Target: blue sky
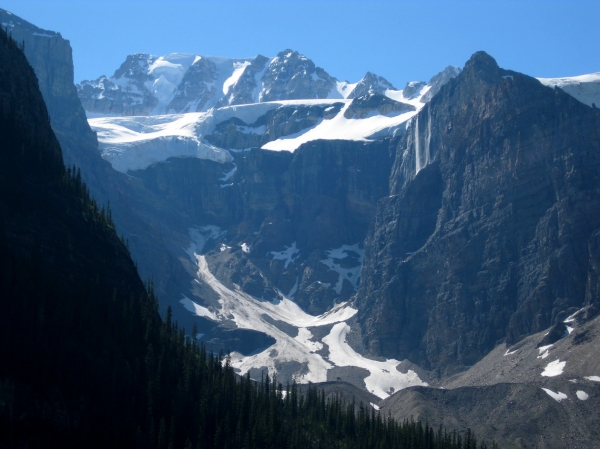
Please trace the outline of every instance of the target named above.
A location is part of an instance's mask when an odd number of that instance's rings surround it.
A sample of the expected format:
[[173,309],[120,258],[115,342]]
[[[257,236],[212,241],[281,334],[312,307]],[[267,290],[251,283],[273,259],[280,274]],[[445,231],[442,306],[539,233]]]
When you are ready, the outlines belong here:
[[368,70],[383,76],[400,89],[409,80],[427,80],[448,65],[462,66],[474,51],[485,50],[497,60],[500,66],[538,77],[570,76],[600,71],[600,1],[527,1],[459,1],[352,1],[277,0],[231,1],[196,0],[192,1],[124,0],[0,0],[0,6],[43,28],[58,31],[72,42],[76,81],[112,74],[130,53],[143,52],[161,55],[173,52],[183,52],[217,56],[242,57],[259,55],[272,56],[287,48],[298,50],[339,80],[358,81]]

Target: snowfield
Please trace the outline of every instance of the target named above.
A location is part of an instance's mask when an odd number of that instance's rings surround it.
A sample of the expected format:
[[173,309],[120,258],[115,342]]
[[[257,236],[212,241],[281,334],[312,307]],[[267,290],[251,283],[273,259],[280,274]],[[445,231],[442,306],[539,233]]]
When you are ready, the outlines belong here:
[[545,368],[541,375],[547,377],[553,377],[558,376],[562,374],[565,366],[566,365],[566,361],[555,360],[555,361],[549,363]]
[[598,107],[600,107],[600,72],[578,76],[559,78],[537,78],[541,83],[549,87],[558,87],[574,97],[581,102],[590,106],[594,104]]
[[[345,99],[289,100],[222,107],[203,112],[161,115],[117,117],[100,117],[96,114],[89,114],[88,121],[92,129],[97,133],[101,155],[117,170],[125,173],[134,170],[140,170],[173,157],[192,157],[224,163],[233,161],[230,151],[215,146],[205,141],[204,136],[210,135],[218,124],[235,117],[249,125],[268,112],[281,107],[293,107],[321,105],[326,106],[341,102],[345,105],[333,118],[326,120],[320,119],[316,125],[291,135],[285,136],[267,143],[261,147],[265,150],[293,152],[305,143],[317,140],[342,140],[365,141],[392,135],[407,125],[409,121],[425,105],[419,101],[430,87],[426,85],[419,95],[408,100],[401,98],[401,91],[390,91],[390,97],[415,106],[415,111],[385,115],[374,113],[360,119],[344,117],[344,113],[353,101]],[[266,131],[264,126],[258,127],[245,127],[245,131],[260,134]],[[162,60],[160,67],[174,69]],[[240,67],[247,67],[241,63]],[[236,72],[230,76],[241,73]]]
[[[396,368],[402,363],[396,360],[377,361],[368,359],[355,352],[345,340],[350,327],[346,322],[356,314],[357,310],[345,303],[336,304],[330,311],[318,316],[309,315],[287,296],[282,294],[278,300],[272,302],[257,299],[238,289],[233,290],[224,285],[211,273],[205,256],[201,252],[208,241],[224,234],[217,226],[207,226],[190,230],[191,243],[186,252],[197,267],[197,279],[207,284],[218,294],[220,309],[206,308],[185,297],[179,302],[191,313],[218,321],[233,320],[239,328],[258,330],[276,339],[276,343],[259,353],[247,356],[235,352],[231,354],[231,365],[243,375],[252,369],[267,369],[270,376],[277,375],[282,367],[296,370],[292,377],[299,383],[328,381],[327,371],[335,367],[355,367],[365,369],[370,373],[365,379],[365,388],[381,398],[385,398],[395,391],[414,385],[426,385],[412,369],[403,374]],[[273,254],[274,258],[288,262],[299,252],[294,243],[283,251]],[[360,251],[357,245],[346,245],[329,253],[335,256],[346,257],[345,251]],[[320,340],[314,337],[310,329],[333,325],[328,334]],[[297,329],[297,335],[293,336],[281,330],[272,323],[276,321],[283,322]]]
[[115,170],[123,172],[144,169],[156,163],[164,161],[171,157],[192,157],[212,160],[223,163],[232,161],[232,157],[229,152],[204,142],[196,136],[196,128],[206,120],[207,113],[190,113],[175,115],[152,116],[118,117],[89,119],[90,126],[97,134],[101,156],[111,164]]

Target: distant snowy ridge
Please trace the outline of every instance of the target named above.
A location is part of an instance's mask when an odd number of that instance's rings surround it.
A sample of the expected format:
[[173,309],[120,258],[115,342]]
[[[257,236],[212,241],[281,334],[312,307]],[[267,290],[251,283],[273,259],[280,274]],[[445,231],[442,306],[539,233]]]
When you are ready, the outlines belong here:
[[556,87],[560,88],[581,102],[590,106],[596,105],[596,107],[600,107],[600,72],[578,76],[559,78],[537,78],[541,83],[549,87]]
[[368,93],[382,93],[387,90],[396,90],[387,80],[369,72],[357,83],[340,82],[304,56],[292,50],[284,50],[271,59],[260,55],[252,58],[227,58],[178,53],[159,56],[144,54],[129,55],[126,60],[111,77],[102,76],[95,80],[85,80],[77,85],[79,95],[86,111],[92,116],[98,114],[118,116],[125,115],[154,115],[191,112],[203,112],[213,108],[242,104],[304,99],[350,99]]
[[[357,83],[340,82],[298,52],[286,49],[273,58],[263,57],[235,59],[175,53],[159,57],[146,54],[131,54],[111,78],[101,77],[94,81],[84,81],[77,86],[92,129],[97,132],[102,156],[121,172],[143,169],[172,157],[195,157],[224,163],[233,160],[230,152],[253,147],[276,151],[294,151],[304,144],[317,140],[340,140],[369,141],[405,133],[408,122],[443,84],[460,72],[459,68],[449,67],[432,78],[430,83],[411,82],[402,90],[398,90],[384,78],[369,72]],[[232,125],[239,136],[231,139]],[[273,110],[283,111],[277,118],[273,118]],[[273,121],[268,129],[269,116]],[[282,123],[286,116],[289,123]]]

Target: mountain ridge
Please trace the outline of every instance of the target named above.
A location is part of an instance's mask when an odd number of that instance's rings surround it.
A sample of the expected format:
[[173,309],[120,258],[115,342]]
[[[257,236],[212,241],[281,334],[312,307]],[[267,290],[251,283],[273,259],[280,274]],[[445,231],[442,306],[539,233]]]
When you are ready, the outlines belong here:
[[[77,84],[78,93],[89,116],[155,115],[165,113],[203,112],[212,108],[273,101],[308,99],[349,99],[373,93],[384,95],[389,92],[393,99],[399,99],[402,93],[383,77],[369,72],[356,83],[341,82],[313,63],[310,59],[293,50],[287,49],[270,58],[260,55],[253,58],[228,58],[175,53],[158,57],[147,54],[128,55],[125,61],[111,77],[102,76],[95,80],[85,80]],[[445,73],[458,73],[458,68],[448,68]],[[441,77],[431,78],[434,83]]]

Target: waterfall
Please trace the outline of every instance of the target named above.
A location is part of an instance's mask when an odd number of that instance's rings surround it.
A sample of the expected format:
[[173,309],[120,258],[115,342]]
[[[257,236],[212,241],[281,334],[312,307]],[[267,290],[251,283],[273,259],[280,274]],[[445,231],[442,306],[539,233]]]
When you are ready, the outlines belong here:
[[430,158],[430,152],[431,130],[431,111],[429,107],[427,109],[428,120],[427,129],[426,145],[425,152],[425,166],[429,164],[431,159]]
[[415,124],[414,138],[415,140],[415,152],[416,166],[416,170],[415,174],[416,174],[420,171],[421,167],[420,155],[419,128],[419,114],[416,115]]

